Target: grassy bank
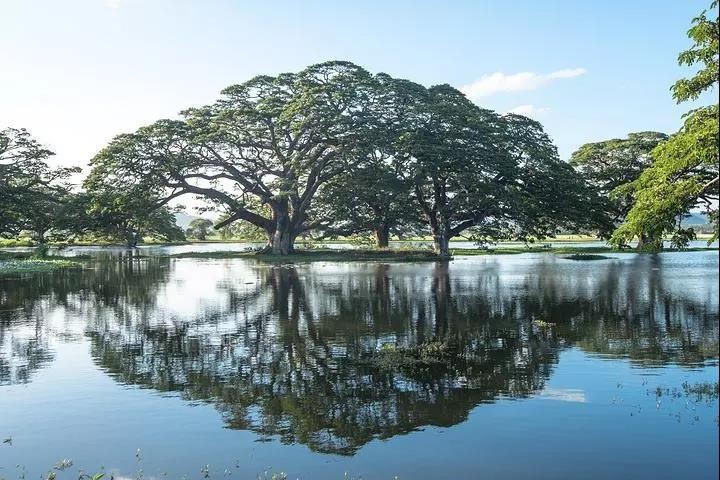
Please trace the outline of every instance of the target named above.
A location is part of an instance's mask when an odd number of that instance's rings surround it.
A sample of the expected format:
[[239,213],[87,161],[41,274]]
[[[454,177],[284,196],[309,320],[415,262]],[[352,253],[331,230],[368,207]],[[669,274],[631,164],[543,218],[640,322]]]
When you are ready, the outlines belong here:
[[[298,249],[294,254],[287,256],[276,255],[250,250],[234,251],[187,252],[171,254],[156,254],[146,255],[141,251],[134,250],[134,258],[181,258],[204,259],[230,259],[241,258],[275,264],[286,264],[305,263],[322,261],[339,262],[428,262],[444,260],[430,249],[397,248],[393,249],[312,249]],[[609,247],[561,247],[519,246],[510,247],[463,249],[450,249],[451,258],[475,256],[501,255],[540,254],[556,255],[560,258],[579,261],[602,260],[612,258],[604,254],[615,254],[619,253],[651,255],[654,253],[632,250],[616,250]],[[80,266],[82,261],[93,259],[91,255],[74,256],[70,258],[54,255],[35,259],[32,252],[0,252],[0,273],[9,273],[43,271]],[[697,247],[684,249],[667,249],[662,252],[718,251],[715,247]]]
[[[162,246],[169,245],[183,245],[195,243],[211,244],[218,243],[262,244],[266,241],[262,239],[254,239],[234,238],[224,239],[219,237],[211,236],[204,240],[192,239],[181,241],[170,242],[149,237],[144,238],[142,244]],[[56,247],[63,246],[123,246],[123,244],[111,239],[101,238],[77,238],[72,240],[53,242],[48,242],[50,246]],[[596,237],[581,235],[560,235],[556,237],[539,240],[536,245],[547,243],[557,244],[570,243],[584,243],[602,241]],[[297,245],[359,245],[357,239],[341,237],[334,239],[298,239]],[[35,246],[33,240],[27,237],[17,238],[0,238],[0,248],[27,247]],[[432,243],[432,237],[428,236],[422,237],[394,238],[389,239],[392,243],[410,246],[415,243]],[[697,241],[708,240],[713,236],[708,234],[698,234]],[[519,247],[524,244],[507,239],[497,241],[501,243],[516,243]],[[458,238],[453,241],[472,241]]]
[[[501,255],[510,254],[535,253],[550,253],[558,255],[579,256],[586,256],[602,254],[623,253],[652,254],[654,253],[632,249],[616,249],[609,247],[574,247],[570,246],[554,247],[529,247],[519,246],[517,247],[508,247],[484,249],[450,249],[450,253],[455,256]],[[660,253],[669,252],[713,251],[718,251],[717,247],[691,247],[693,248],[675,249],[665,249]]]
[[[172,258],[220,259],[245,258],[259,260],[271,263],[302,263],[318,261],[378,261],[395,262],[434,261],[443,260],[440,256],[428,249],[321,249],[299,250],[292,255],[284,256],[248,251],[186,252],[161,256]],[[490,249],[450,249],[451,258],[463,256],[512,255],[531,253],[553,254],[570,260],[599,260],[609,258],[601,254],[629,253],[652,254],[647,252],[631,250],[617,250],[607,247],[557,247],[553,248],[531,247],[505,247]],[[718,249],[709,248],[667,249],[663,252],[674,252],[705,251]]]

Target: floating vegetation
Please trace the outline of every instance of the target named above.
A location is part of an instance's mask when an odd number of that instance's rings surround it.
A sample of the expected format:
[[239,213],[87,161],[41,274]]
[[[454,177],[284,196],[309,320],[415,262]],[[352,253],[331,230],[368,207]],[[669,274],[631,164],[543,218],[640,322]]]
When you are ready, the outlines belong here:
[[50,259],[23,259],[19,260],[0,260],[0,275],[42,272],[54,271],[59,269],[74,268],[78,268],[82,266],[80,263],[68,260]]
[[557,323],[548,322],[541,319],[536,319],[532,321],[532,324],[538,327],[543,328],[548,328],[555,327]]
[[612,258],[603,255],[593,254],[573,254],[571,255],[565,255],[560,258],[571,260],[580,261],[587,261],[604,260]]
[[[646,394],[655,397],[656,410],[660,410],[666,405],[670,405],[670,410],[669,415],[679,423],[684,419],[689,420],[691,424],[700,423],[701,419],[699,414],[698,407],[703,407],[710,408],[714,406],[720,397],[720,382],[700,382],[690,383],[686,381],[679,387],[667,387],[660,385],[654,388],[647,389]],[[715,425],[720,427],[720,418],[717,414],[714,418]],[[675,411],[673,406],[677,407],[682,406],[682,409]]]
[[679,398],[689,398],[697,403],[704,402],[711,402],[717,400],[720,396],[720,382],[698,382],[691,384],[686,381],[679,387],[670,388],[662,386],[657,386],[655,390],[648,390],[648,393],[654,393],[658,400],[662,397]]
[[399,346],[392,344],[385,344],[377,352],[361,361],[361,363],[386,370],[420,370],[432,367],[442,367],[469,360],[460,343],[455,338],[442,341],[431,341],[412,346]]
[[58,461],[54,467],[54,469],[61,471],[65,470],[73,466],[73,461],[69,459],[63,459],[59,461]]

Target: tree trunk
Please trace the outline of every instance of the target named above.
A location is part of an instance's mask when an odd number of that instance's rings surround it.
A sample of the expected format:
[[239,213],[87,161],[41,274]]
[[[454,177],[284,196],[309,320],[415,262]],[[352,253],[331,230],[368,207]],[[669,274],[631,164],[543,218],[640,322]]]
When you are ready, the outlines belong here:
[[45,236],[45,231],[37,231],[35,240],[37,244],[35,248],[34,256],[41,258],[47,257],[48,247],[47,242]]
[[139,233],[135,232],[128,232],[125,237],[126,237],[126,246],[128,249],[132,249],[137,248],[137,246],[139,242],[139,237],[140,237]]
[[663,243],[662,239],[658,239],[651,234],[641,233],[638,237],[638,243],[636,249],[639,250],[648,250],[659,251],[663,249]]
[[272,255],[291,255],[294,251],[294,243],[295,237],[291,231],[276,229],[272,238],[270,246]]
[[376,241],[376,246],[379,248],[387,248],[389,245],[389,236],[390,238],[389,229],[389,225],[383,222],[374,230]]
[[449,257],[449,240],[450,240],[448,232],[440,226],[433,234],[434,248],[436,253],[442,257]]
[[291,255],[294,251],[294,242],[297,235],[293,227],[288,211],[287,204],[278,203],[271,206],[273,213],[273,228],[266,230],[268,237],[268,245],[264,250],[265,253],[270,253],[274,255]]

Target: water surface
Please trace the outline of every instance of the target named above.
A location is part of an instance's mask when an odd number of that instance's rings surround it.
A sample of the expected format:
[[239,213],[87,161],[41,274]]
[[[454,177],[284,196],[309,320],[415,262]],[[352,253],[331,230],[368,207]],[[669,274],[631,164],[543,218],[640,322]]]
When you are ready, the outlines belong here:
[[[90,263],[89,269],[0,278],[0,437],[12,437],[12,444],[0,445],[0,478],[37,478],[62,459],[72,459],[74,465],[57,478],[77,478],[77,470],[104,468],[133,479],[141,469],[145,478],[200,478],[206,464],[212,478],[254,478],[266,471],[289,473],[290,478],[340,479],[346,474],[367,479],[414,478],[717,478],[718,421],[716,397],[700,396],[682,387],[718,380],[718,252],[690,252],[653,255],[618,254],[601,261],[573,261],[548,254],[460,257],[449,263],[317,263],[276,267],[246,259],[212,260],[120,257]],[[442,362],[401,364],[390,360],[396,352],[429,344],[449,349]]]

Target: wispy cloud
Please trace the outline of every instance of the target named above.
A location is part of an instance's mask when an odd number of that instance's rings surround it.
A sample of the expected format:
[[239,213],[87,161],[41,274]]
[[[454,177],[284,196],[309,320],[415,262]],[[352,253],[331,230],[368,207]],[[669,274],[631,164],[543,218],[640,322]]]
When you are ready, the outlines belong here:
[[500,72],[484,75],[479,79],[467,85],[462,86],[460,89],[469,98],[473,100],[499,93],[525,91],[533,90],[551,83],[557,80],[573,78],[583,75],[588,72],[583,68],[572,68],[570,69],[562,69],[545,74],[541,74],[533,72],[521,72],[513,74],[507,74]]
[[549,111],[549,108],[541,107],[537,107],[531,104],[522,104],[524,105],[519,105],[507,111],[507,113],[511,113],[515,114],[522,115],[529,117],[534,117],[538,115]]

